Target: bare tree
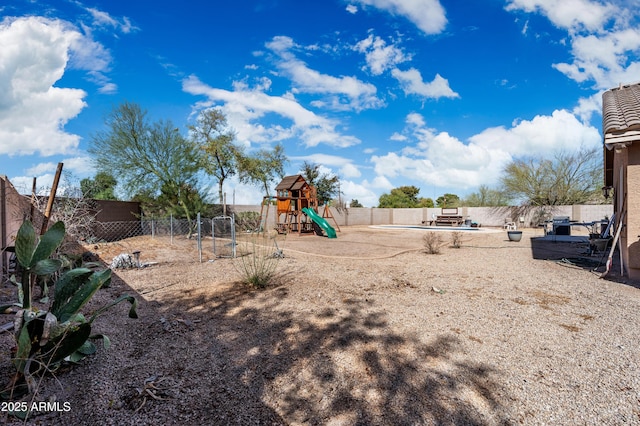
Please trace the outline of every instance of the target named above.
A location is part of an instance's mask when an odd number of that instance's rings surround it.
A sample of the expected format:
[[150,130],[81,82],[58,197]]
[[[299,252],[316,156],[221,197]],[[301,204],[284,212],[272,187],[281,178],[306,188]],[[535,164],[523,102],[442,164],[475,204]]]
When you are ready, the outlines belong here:
[[602,171],[602,160],[599,148],[585,150],[585,148],[573,153],[562,152],[551,158],[532,158],[513,160],[505,169],[501,182],[505,192],[509,198],[534,206],[568,205],[602,201],[600,192]]

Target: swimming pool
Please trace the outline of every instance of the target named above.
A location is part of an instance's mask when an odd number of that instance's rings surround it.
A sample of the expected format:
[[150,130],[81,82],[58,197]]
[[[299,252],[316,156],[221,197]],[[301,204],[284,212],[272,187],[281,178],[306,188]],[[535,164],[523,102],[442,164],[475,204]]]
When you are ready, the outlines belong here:
[[371,225],[370,228],[385,229],[415,229],[431,231],[438,231],[461,232],[482,232],[486,233],[501,232],[501,230],[486,228],[477,227],[461,226],[454,227],[448,226],[438,226],[416,225]]

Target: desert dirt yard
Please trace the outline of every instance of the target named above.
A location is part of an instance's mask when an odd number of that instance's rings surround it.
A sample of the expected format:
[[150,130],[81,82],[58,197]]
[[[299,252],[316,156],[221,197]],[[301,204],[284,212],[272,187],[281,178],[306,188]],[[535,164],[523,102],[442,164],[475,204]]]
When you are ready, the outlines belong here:
[[[194,240],[142,237],[84,247],[109,264],[114,256],[139,250],[143,268],[114,271],[112,286],[99,291],[86,312],[125,293],[137,296],[139,319],[127,318],[128,305],[120,304],[96,321],[93,331],[108,334],[112,344],[75,366],[43,379],[33,400],[68,402],[70,411],[34,412],[26,424],[59,425],[504,425],[582,424],[591,425],[640,424],[640,292],[635,283],[623,281],[617,263],[607,279],[600,279],[602,253],[588,255],[585,243],[544,241],[541,230],[525,230],[521,242],[509,242],[504,230],[476,230],[455,235],[462,238],[461,248],[451,247],[452,232],[436,231],[445,242],[440,254],[426,254],[423,239],[428,230],[343,226],[335,240],[313,235],[276,236],[275,241],[285,256],[277,261],[278,278],[266,289],[256,290],[242,284],[237,259],[212,259],[211,240],[204,240],[202,263]],[[14,335],[3,332],[0,371],[4,379],[11,373],[10,352]],[[2,412],[6,424],[20,423]]]

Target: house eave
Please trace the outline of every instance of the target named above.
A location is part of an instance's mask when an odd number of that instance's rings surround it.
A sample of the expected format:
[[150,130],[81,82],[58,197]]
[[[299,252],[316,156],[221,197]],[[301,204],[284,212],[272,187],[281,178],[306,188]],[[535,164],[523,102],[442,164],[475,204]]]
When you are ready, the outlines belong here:
[[635,142],[640,142],[640,131],[628,131],[623,133],[617,134],[613,134],[611,133],[605,134],[604,139],[605,146],[610,150],[614,148],[620,148],[627,147]]

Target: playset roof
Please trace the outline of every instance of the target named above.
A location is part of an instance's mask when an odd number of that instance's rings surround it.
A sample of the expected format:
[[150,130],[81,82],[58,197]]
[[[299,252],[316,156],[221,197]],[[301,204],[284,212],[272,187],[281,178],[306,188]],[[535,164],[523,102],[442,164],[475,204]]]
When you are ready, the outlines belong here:
[[276,186],[276,191],[281,190],[298,190],[310,185],[306,181],[302,175],[293,175],[284,177],[282,181]]

